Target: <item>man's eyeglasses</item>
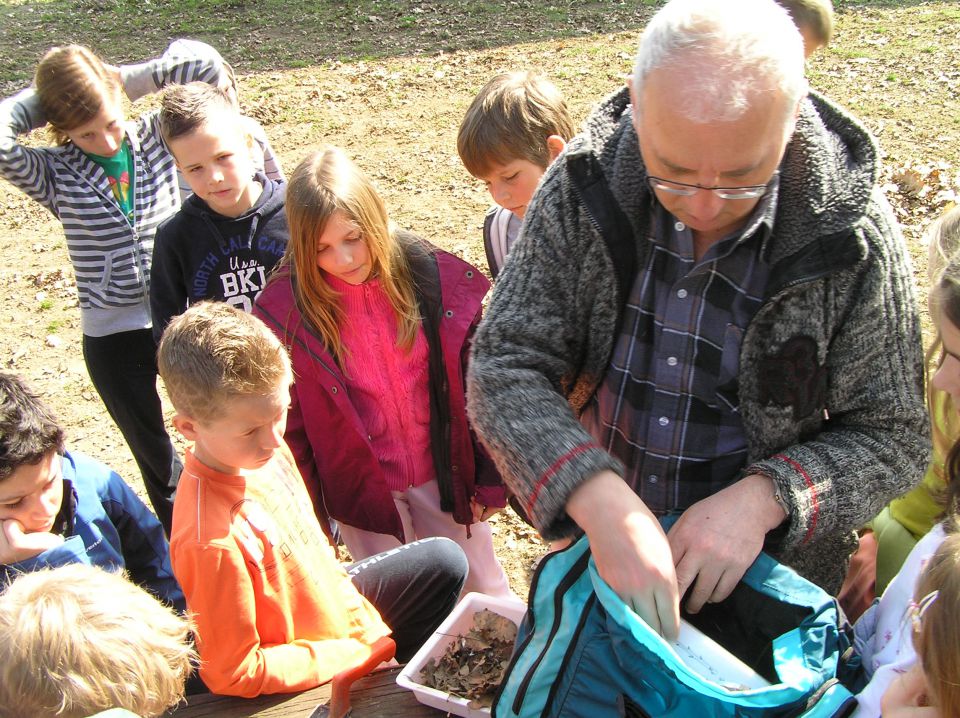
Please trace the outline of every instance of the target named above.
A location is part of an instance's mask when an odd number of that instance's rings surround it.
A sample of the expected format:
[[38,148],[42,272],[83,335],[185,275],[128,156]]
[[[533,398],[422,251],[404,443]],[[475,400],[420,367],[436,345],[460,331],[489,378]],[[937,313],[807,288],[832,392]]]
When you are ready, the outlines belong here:
[[671,195],[688,197],[694,195],[701,190],[711,191],[718,197],[725,200],[737,200],[754,199],[762,196],[767,192],[768,184],[737,187],[707,187],[696,184],[691,184],[674,181],[648,175],[647,180],[651,188]]

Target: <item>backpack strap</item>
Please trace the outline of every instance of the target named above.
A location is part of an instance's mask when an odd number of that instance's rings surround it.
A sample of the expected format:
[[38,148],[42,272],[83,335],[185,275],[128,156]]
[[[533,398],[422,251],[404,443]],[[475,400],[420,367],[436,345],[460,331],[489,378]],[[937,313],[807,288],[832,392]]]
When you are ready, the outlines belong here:
[[484,249],[491,277],[495,280],[503,266],[511,247],[508,235],[508,229],[512,215],[510,211],[495,205],[485,216],[483,228]]
[[596,156],[589,150],[579,150],[566,155],[566,169],[572,185],[591,220],[605,243],[616,273],[619,291],[619,306],[623,307],[628,300],[635,276],[635,244],[634,233],[629,220],[617,202],[606,180]]

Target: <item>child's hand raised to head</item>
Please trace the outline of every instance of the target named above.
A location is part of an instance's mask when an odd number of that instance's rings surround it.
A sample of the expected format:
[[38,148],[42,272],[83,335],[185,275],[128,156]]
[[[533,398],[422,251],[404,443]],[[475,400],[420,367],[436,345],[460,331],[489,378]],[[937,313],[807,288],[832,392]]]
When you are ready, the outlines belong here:
[[63,537],[49,532],[40,532],[26,533],[21,523],[17,519],[10,519],[0,520],[0,564],[9,565],[30,559],[63,543]]
[[928,694],[928,689],[925,676],[920,666],[916,664],[907,672],[902,674],[892,682],[884,694],[881,703],[881,715],[885,718],[940,718],[940,712],[934,707],[929,705]]
[[502,508],[496,507],[489,507],[479,502],[475,496],[471,500],[471,508],[474,522],[478,523],[486,520],[498,513],[502,510]]

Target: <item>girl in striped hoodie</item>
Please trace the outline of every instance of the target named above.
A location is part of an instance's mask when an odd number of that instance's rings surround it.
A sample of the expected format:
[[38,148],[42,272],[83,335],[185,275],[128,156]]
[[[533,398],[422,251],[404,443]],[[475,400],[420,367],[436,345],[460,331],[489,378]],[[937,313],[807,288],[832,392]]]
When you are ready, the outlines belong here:
[[[177,40],[158,60],[118,67],[108,65],[84,46],[53,47],[38,64],[34,85],[0,103],[0,175],[52,212],[62,224],[76,279],[83,332],[83,355],[93,384],[127,442],[142,473],[147,493],[159,518],[169,535],[173,493],[182,468],[164,427],[160,400],[156,390],[156,365],[149,306],[150,266],[155,229],[180,206],[176,166],[161,138],[156,111],[147,113],[134,122],[126,121],[121,101],[124,92],[131,101],[170,84],[198,80],[219,83],[223,60],[214,49],[200,42]],[[20,135],[49,124],[58,145],[51,147],[27,147],[19,142]]]

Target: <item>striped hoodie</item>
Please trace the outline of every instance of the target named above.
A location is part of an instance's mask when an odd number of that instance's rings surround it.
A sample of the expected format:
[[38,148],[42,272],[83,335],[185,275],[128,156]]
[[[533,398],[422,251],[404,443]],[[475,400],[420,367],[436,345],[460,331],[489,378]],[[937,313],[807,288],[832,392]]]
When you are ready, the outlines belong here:
[[[180,204],[176,166],[161,137],[157,111],[147,113],[127,125],[126,134],[134,160],[135,219],[132,227],[117,204],[103,170],[72,143],[55,147],[28,147],[19,143],[18,136],[46,124],[37,94],[32,87],[0,102],[0,175],[53,213],[62,223],[77,285],[83,332],[94,337],[150,327],[149,281],[154,235],[158,225],[177,210]],[[170,84],[201,80],[213,84],[218,82],[223,60],[214,48],[198,41],[176,40],[158,60],[120,67],[125,92],[132,101]]]

